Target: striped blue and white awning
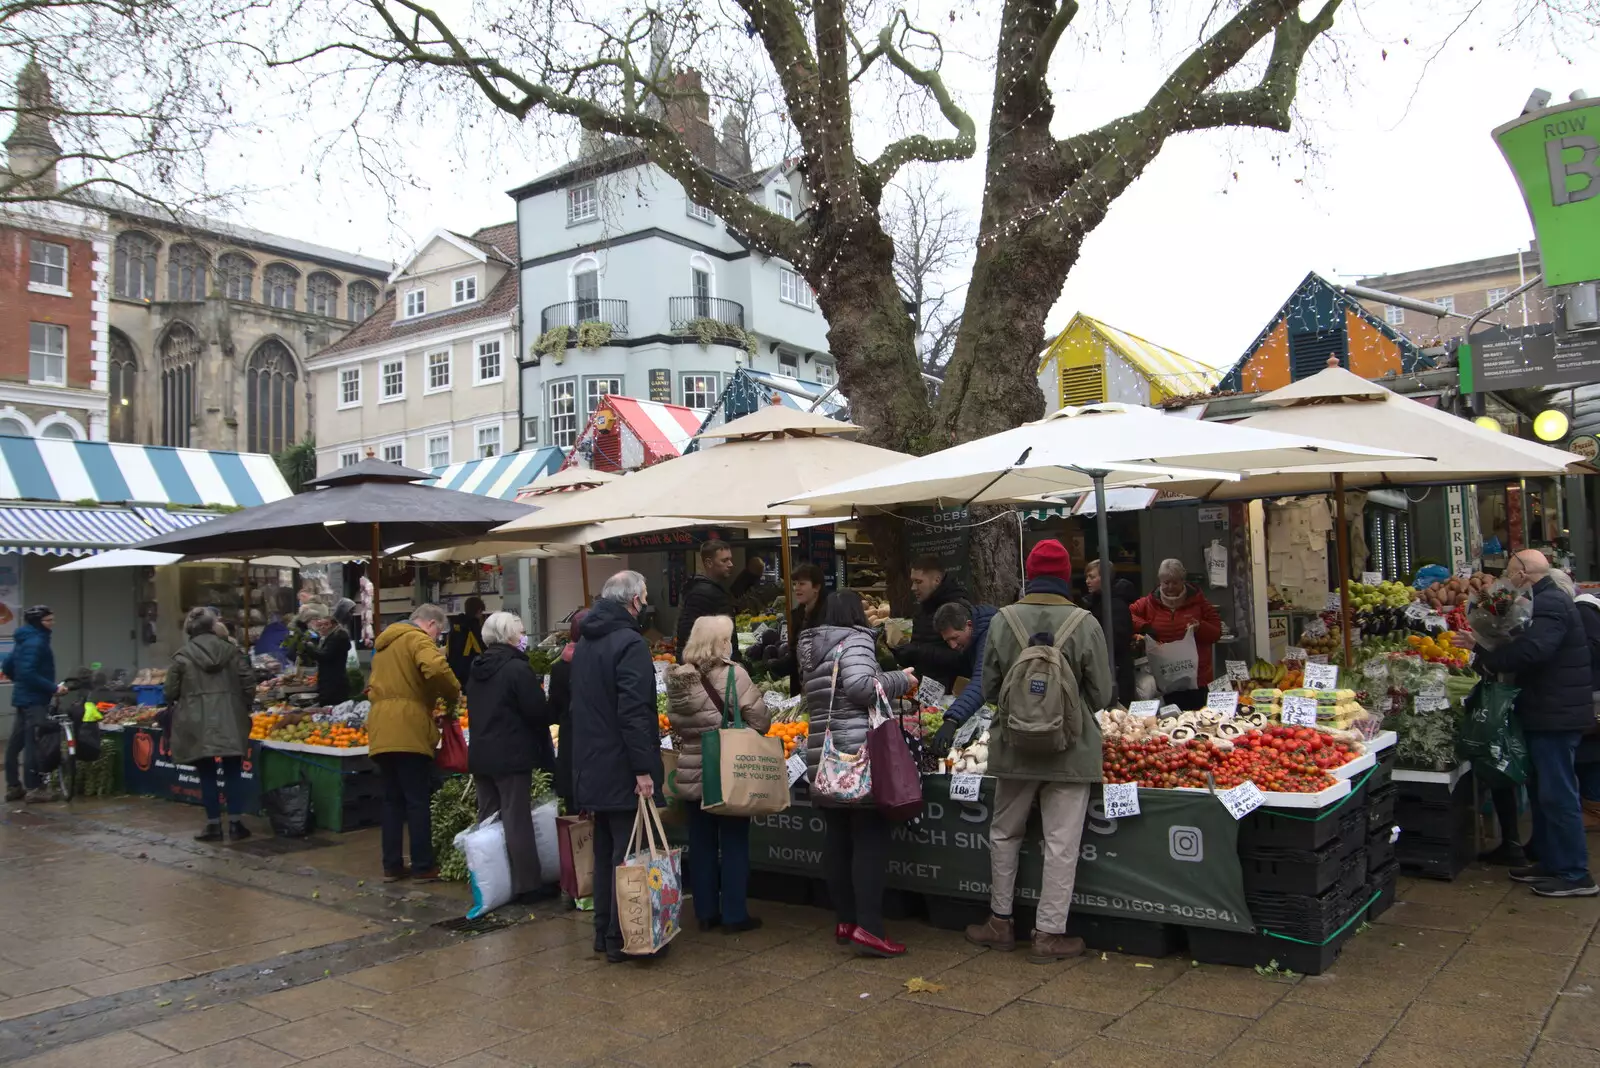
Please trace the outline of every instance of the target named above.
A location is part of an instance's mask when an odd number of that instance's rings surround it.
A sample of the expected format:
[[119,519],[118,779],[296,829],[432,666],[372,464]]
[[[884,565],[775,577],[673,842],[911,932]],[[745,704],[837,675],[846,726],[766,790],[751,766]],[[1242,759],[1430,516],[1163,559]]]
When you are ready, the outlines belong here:
[[37,555],[80,556],[123,547],[159,534],[191,526],[217,517],[215,513],[191,512],[169,512],[161,508],[63,505],[43,506],[0,504],[0,552],[18,552]]
[[268,455],[0,435],[0,499],[71,503],[137,503],[157,505],[248,507],[289,497],[291,492],[274,460]]
[[436,487],[508,500],[514,499],[518,490],[535,479],[559,468],[564,458],[564,452],[558,447],[546,447],[429,469]]

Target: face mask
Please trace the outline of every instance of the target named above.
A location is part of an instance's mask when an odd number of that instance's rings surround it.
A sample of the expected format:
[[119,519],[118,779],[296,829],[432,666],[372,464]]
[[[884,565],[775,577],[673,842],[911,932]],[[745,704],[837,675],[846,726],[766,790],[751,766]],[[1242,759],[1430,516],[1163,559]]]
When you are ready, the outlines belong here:
[[526,652],[529,646],[529,638],[525,633],[520,636],[517,642],[516,647],[519,652]]

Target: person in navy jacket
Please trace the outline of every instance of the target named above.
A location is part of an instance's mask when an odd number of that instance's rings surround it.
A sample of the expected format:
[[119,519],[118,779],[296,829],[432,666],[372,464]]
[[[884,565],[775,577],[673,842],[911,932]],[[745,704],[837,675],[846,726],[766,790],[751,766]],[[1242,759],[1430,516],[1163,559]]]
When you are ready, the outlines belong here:
[[[23,624],[15,630],[13,651],[0,666],[0,670],[12,681],[13,725],[6,751],[5,769],[7,785],[6,800],[36,803],[55,800],[54,793],[46,788],[37,768],[34,729],[48,721],[50,701],[58,690],[51,639],[55,618],[51,607],[40,604],[25,610]],[[18,757],[22,760],[22,778],[18,774]]]

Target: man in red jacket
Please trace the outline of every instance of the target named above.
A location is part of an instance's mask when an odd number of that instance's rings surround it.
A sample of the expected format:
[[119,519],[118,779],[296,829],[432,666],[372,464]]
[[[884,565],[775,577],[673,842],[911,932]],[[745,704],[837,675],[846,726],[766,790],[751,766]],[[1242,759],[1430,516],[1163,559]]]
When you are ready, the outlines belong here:
[[1185,566],[1178,559],[1166,559],[1160,565],[1158,571],[1159,586],[1154,591],[1135,602],[1130,609],[1135,634],[1152,636],[1155,641],[1165,644],[1181,640],[1187,631],[1193,629],[1198,656],[1197,687],[1204,690],[1213,678],[1213,647],[1222,634],[1222,625],[1219,613],[1198,588],[1187,583]]

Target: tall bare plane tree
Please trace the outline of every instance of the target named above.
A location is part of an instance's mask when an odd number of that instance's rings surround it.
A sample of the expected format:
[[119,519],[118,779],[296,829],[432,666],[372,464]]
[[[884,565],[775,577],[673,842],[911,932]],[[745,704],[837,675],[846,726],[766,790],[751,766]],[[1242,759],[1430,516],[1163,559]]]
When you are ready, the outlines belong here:
[[[1329,28],[1341,0],[1237,0],[1230,4],[1203,4],[1199,40],[1146,103],[1104,127],[1059,138],[1048,76],[1059,45],[1073,33],[1078,0],[1000,0],[997,36],[985,58],[993,67],[984,195],[972,278],[938,411],[930,410],[895,265],[895,244],[884,215],[884,190],[906,166],[971,158],[978,150],[977,124],[945,80],[945,44],[932,27],[959,17],[952,7],[900,7],[871,0],[683,0],[670,6],[559,0],[522,5],[493,0],[449,17],[417,0],[306,0],[276,40],[275,62],[306,63],[324,74],[387,82],[399,93],[393,104],[436,99],[441,89],[464,88],[515,120],[565,115],[584,129],[636,140],[659,166],[760,250],[789,260],[811,283],[830,326],[829,343],[855,416],[875,444],[918,452],[1014,425],[1042,410],[1032,363],[1044,340],[1043,324],[1086,237],[1173,135],[1227,125],[1287,130],[1300,68],[1312,43]],[[649,55],[665,41],[677,67],[738,68],[759,64],[775,85],[796,140],[809,200],[792,222],[760,208],[706,168],[653,103],[671,99],[675,87]],[[1015,592],[1016,528],[990,522],[975,536],[978,594],[997,601]],[[899,134],[871,153],[857,111],[895,113]],[[879,522],[872,531],[893,576],[903,563],[898,526]],[[1172,22],[1157,4],[1151,18]]]

